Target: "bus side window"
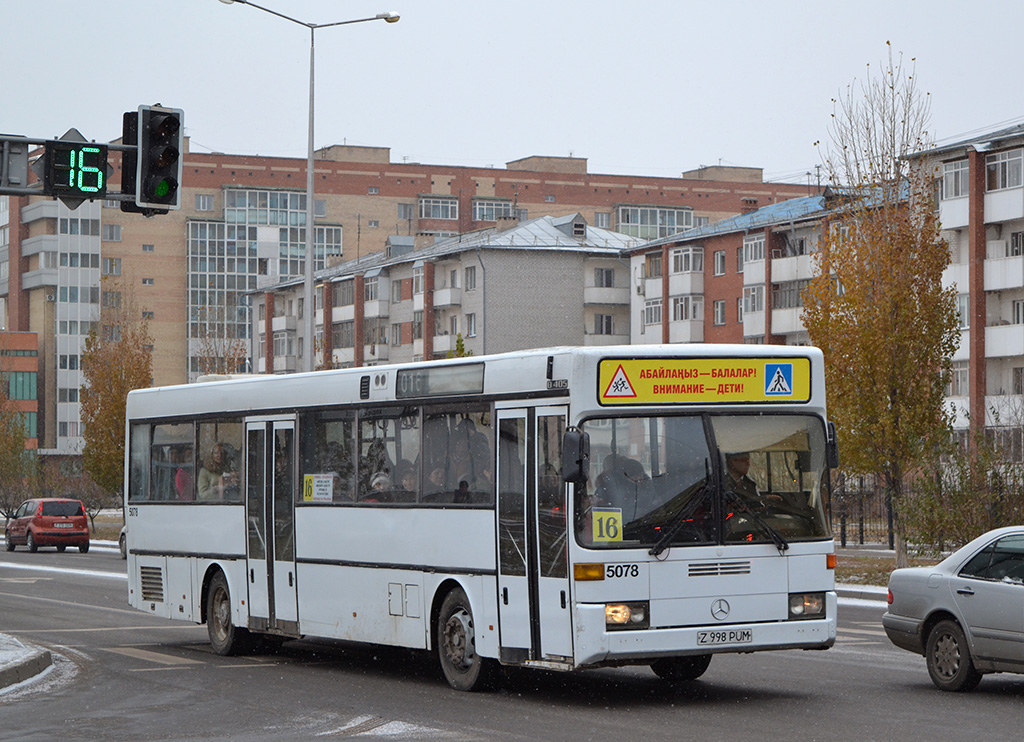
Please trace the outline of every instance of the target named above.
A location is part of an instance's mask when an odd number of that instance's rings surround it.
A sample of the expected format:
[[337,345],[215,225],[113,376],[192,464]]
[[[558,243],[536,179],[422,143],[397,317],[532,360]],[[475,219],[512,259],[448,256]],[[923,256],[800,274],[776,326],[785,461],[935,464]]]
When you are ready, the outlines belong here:
[[[351,503],[354,499],[354,475],[355,469],[354,448],[354,414],[350,411],[305,412],[300,419],[301,474],[306,475],[327,475],[331,476],[330,501],[334,503]],[[302,501],[303,495],[300,487],[297,497]]]

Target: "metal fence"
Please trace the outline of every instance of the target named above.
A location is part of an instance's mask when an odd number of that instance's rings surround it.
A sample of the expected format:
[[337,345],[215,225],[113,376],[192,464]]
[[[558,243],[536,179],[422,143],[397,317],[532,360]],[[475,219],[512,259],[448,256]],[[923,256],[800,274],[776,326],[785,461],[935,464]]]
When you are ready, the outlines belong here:
[[833,491],[832,504],[832,519],[833,535],[839,546],[882,545],[892,548],[893,538],[890,516],[886,503],[884,489],[876,485],[874,479],[869,477],[852,477],[839,484]]

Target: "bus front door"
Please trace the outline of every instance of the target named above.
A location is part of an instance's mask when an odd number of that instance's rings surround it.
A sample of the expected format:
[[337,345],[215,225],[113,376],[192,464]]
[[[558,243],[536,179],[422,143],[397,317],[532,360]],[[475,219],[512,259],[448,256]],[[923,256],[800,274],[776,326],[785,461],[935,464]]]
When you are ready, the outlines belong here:
[[561,449],[566,417],[563,407],[498,410],[497,524],[499,540],[498,598],[502,662],[521,663],[530,660],[563,661],[572,657],[572,639],[567,560],[565,486],[560,477]]
[[298,634],[297,597],[294,539],[295,463],[295,424],[293,418],[277,418],[247,422],[246,450],[247,494],[247,568],[249,603],[249,629]]

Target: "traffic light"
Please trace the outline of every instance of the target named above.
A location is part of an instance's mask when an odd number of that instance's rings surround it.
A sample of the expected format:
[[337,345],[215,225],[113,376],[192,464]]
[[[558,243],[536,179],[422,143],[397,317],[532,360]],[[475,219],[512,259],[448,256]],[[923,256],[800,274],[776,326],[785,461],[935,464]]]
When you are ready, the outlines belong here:
[[76,208],[86,199],[104,198],[107,190],[106,175],[108,150],[107,145],[87,142],[76,129],[70,129],[61,139],[45,141],[42,178],[44,193],[60,198],[72,208]]
[[137,128],[138,143],[135,202],[138,207],[157,209],[179,209],[181,205],[179,186],[182,174],[182,156],[184,132],[182,126],[183,110],[151,106],[139,106]]

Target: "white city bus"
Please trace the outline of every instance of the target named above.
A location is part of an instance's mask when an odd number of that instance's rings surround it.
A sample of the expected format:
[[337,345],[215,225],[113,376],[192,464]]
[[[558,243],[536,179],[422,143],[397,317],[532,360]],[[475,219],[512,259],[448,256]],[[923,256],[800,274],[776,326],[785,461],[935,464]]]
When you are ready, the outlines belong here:
[[488,356],[279,376],[248,376],[133,391],[127,401],[126,497],[130,604],[153,615],[207,624],[212,647],[222,655],[248,650],[260,641],[315,637],[433,650],[451,686],[468,691],[482,686],[500,664],[563,670],[620,665],[649,665],[662,678],[681,681],[701,676],[714,654],[791,648],[826,649],[835,641],[834,547],[829,524],[829,467],[835,465],[835,440],[826,419],[822,353],[807,347],[668,345],[547,349]]

